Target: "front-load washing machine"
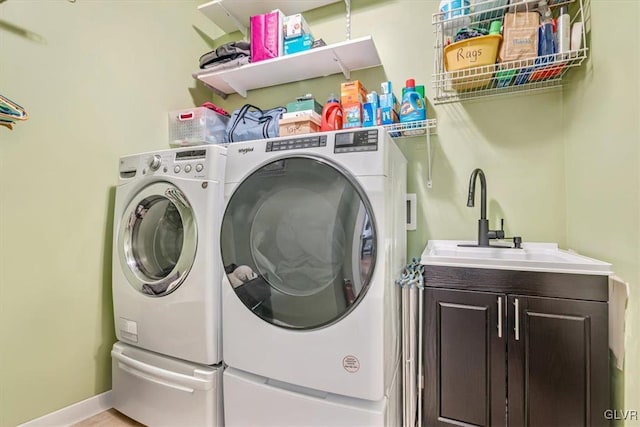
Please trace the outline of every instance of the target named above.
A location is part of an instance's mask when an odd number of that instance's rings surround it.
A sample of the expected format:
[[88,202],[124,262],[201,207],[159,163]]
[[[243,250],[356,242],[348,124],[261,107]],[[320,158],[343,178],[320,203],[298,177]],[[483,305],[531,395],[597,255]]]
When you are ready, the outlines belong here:
[[[235,403],[254,398],[264,402],[265,387],[309,395],[328,394],[370,401],[392,400],[397,404],[397,394],[389,396],[399,363],[399,294],[394,282],[400,275],[406,259],[406,159],[383,127],[313,134],[231,144],[228,149],[225,195],[226,204],[220,237],[222,258],[226,273],[223,283],[223,344],[228,373],[224,374],[225,390],[225,421],[231,425],[251,422]],[[322,404],[326,399],[307,401]],[[245,396],[232,396],[235,390]]]
[[211,145],[152,152],[122,157],[119,166],[119,183],[116,188],[113,242],[113,262],[112,281],[116,335],[121,342],[175,358],[207,365],[219,364],[222,360],[221,335],[220,283],[223,275],[219,249],[219,234],[222,209],[224,202],[223,184],[226,160],[226,147]]

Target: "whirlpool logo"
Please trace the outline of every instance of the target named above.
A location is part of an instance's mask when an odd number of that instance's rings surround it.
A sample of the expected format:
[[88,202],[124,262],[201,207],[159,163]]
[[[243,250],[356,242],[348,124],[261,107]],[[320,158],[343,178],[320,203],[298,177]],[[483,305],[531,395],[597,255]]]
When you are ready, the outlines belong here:
[[243,148],[238,150],[238,153],[243,154],[248,154],[246,153],[254,151],[254,147],[249,147],[247,148]]

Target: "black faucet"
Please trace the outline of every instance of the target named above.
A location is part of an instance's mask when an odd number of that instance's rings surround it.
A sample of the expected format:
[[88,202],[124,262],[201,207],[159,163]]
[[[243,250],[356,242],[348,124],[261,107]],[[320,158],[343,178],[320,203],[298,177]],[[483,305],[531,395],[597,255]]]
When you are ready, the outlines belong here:
[[[484,173],[480,168],[475,168],[470,176],[467,206],[470,207],[474,207],[476,182],[478,176],[480,177],[481,193],[481,215],[478,224],[478,245],[459,245],[464,246],[490,247],[489,241],[492,239],[504,239],[504,220],[501,221],[501,230],[489,230],[489,222],[487,218],[486,197],[486,181]],[[522,238],[518,237],[514,239],[514,247],[519,249]],[[494,247],[510,247],[508,246],[500,246],[494,245]],[[516,239],[518,240],[516,244]]]

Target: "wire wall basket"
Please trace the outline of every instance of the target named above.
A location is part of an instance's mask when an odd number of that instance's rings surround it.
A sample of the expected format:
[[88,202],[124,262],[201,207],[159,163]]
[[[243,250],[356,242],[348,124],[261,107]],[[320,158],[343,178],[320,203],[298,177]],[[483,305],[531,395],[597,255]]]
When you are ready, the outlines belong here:
[[[537,12],[538,0],[515,1],[503,0],[484,0],[476,2],[473,6],[466,5],[459,8],[434,14],[432,20],[436,37],[433,85],[435,94],[433,103],[440,104],[518,92],[532,91],[561,86],[563,78],[570,69],[581,65],[587,57],[587,53],[582,0],[546,0],[552,11],[563,5],[569,5],[572,26],[577,22],[578,32],[574,31],[571,37],[579,37],[578,48],[564,52],[513,61],[497,62],[497,54],[501,36],[486,35],[457,42],[453,42],[456,32],[461,28],[489,29],[502,26],[505,13],[526,11]],[[451,55],[463,56],[470,61],[452,65]],[[468,52],[477,51],[481,48],[484,55],[482,59],[471,57]]]

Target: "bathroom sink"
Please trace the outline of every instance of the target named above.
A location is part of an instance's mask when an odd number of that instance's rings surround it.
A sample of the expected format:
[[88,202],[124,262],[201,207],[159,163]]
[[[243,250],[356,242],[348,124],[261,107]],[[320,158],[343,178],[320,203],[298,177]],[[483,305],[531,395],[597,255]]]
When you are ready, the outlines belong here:
[[522,243],[522,249],[487,247],[460,247],[459,244],[468,245],[478,243],[471,241],[437,240],[430,240],[421,257],[421,264],[428,265],[515,270],[532,271],[540,271],[581,274],[604,275],[612,275],[612,268],[611,264],[583,256],[571,251],[559,249],[556,243]]

